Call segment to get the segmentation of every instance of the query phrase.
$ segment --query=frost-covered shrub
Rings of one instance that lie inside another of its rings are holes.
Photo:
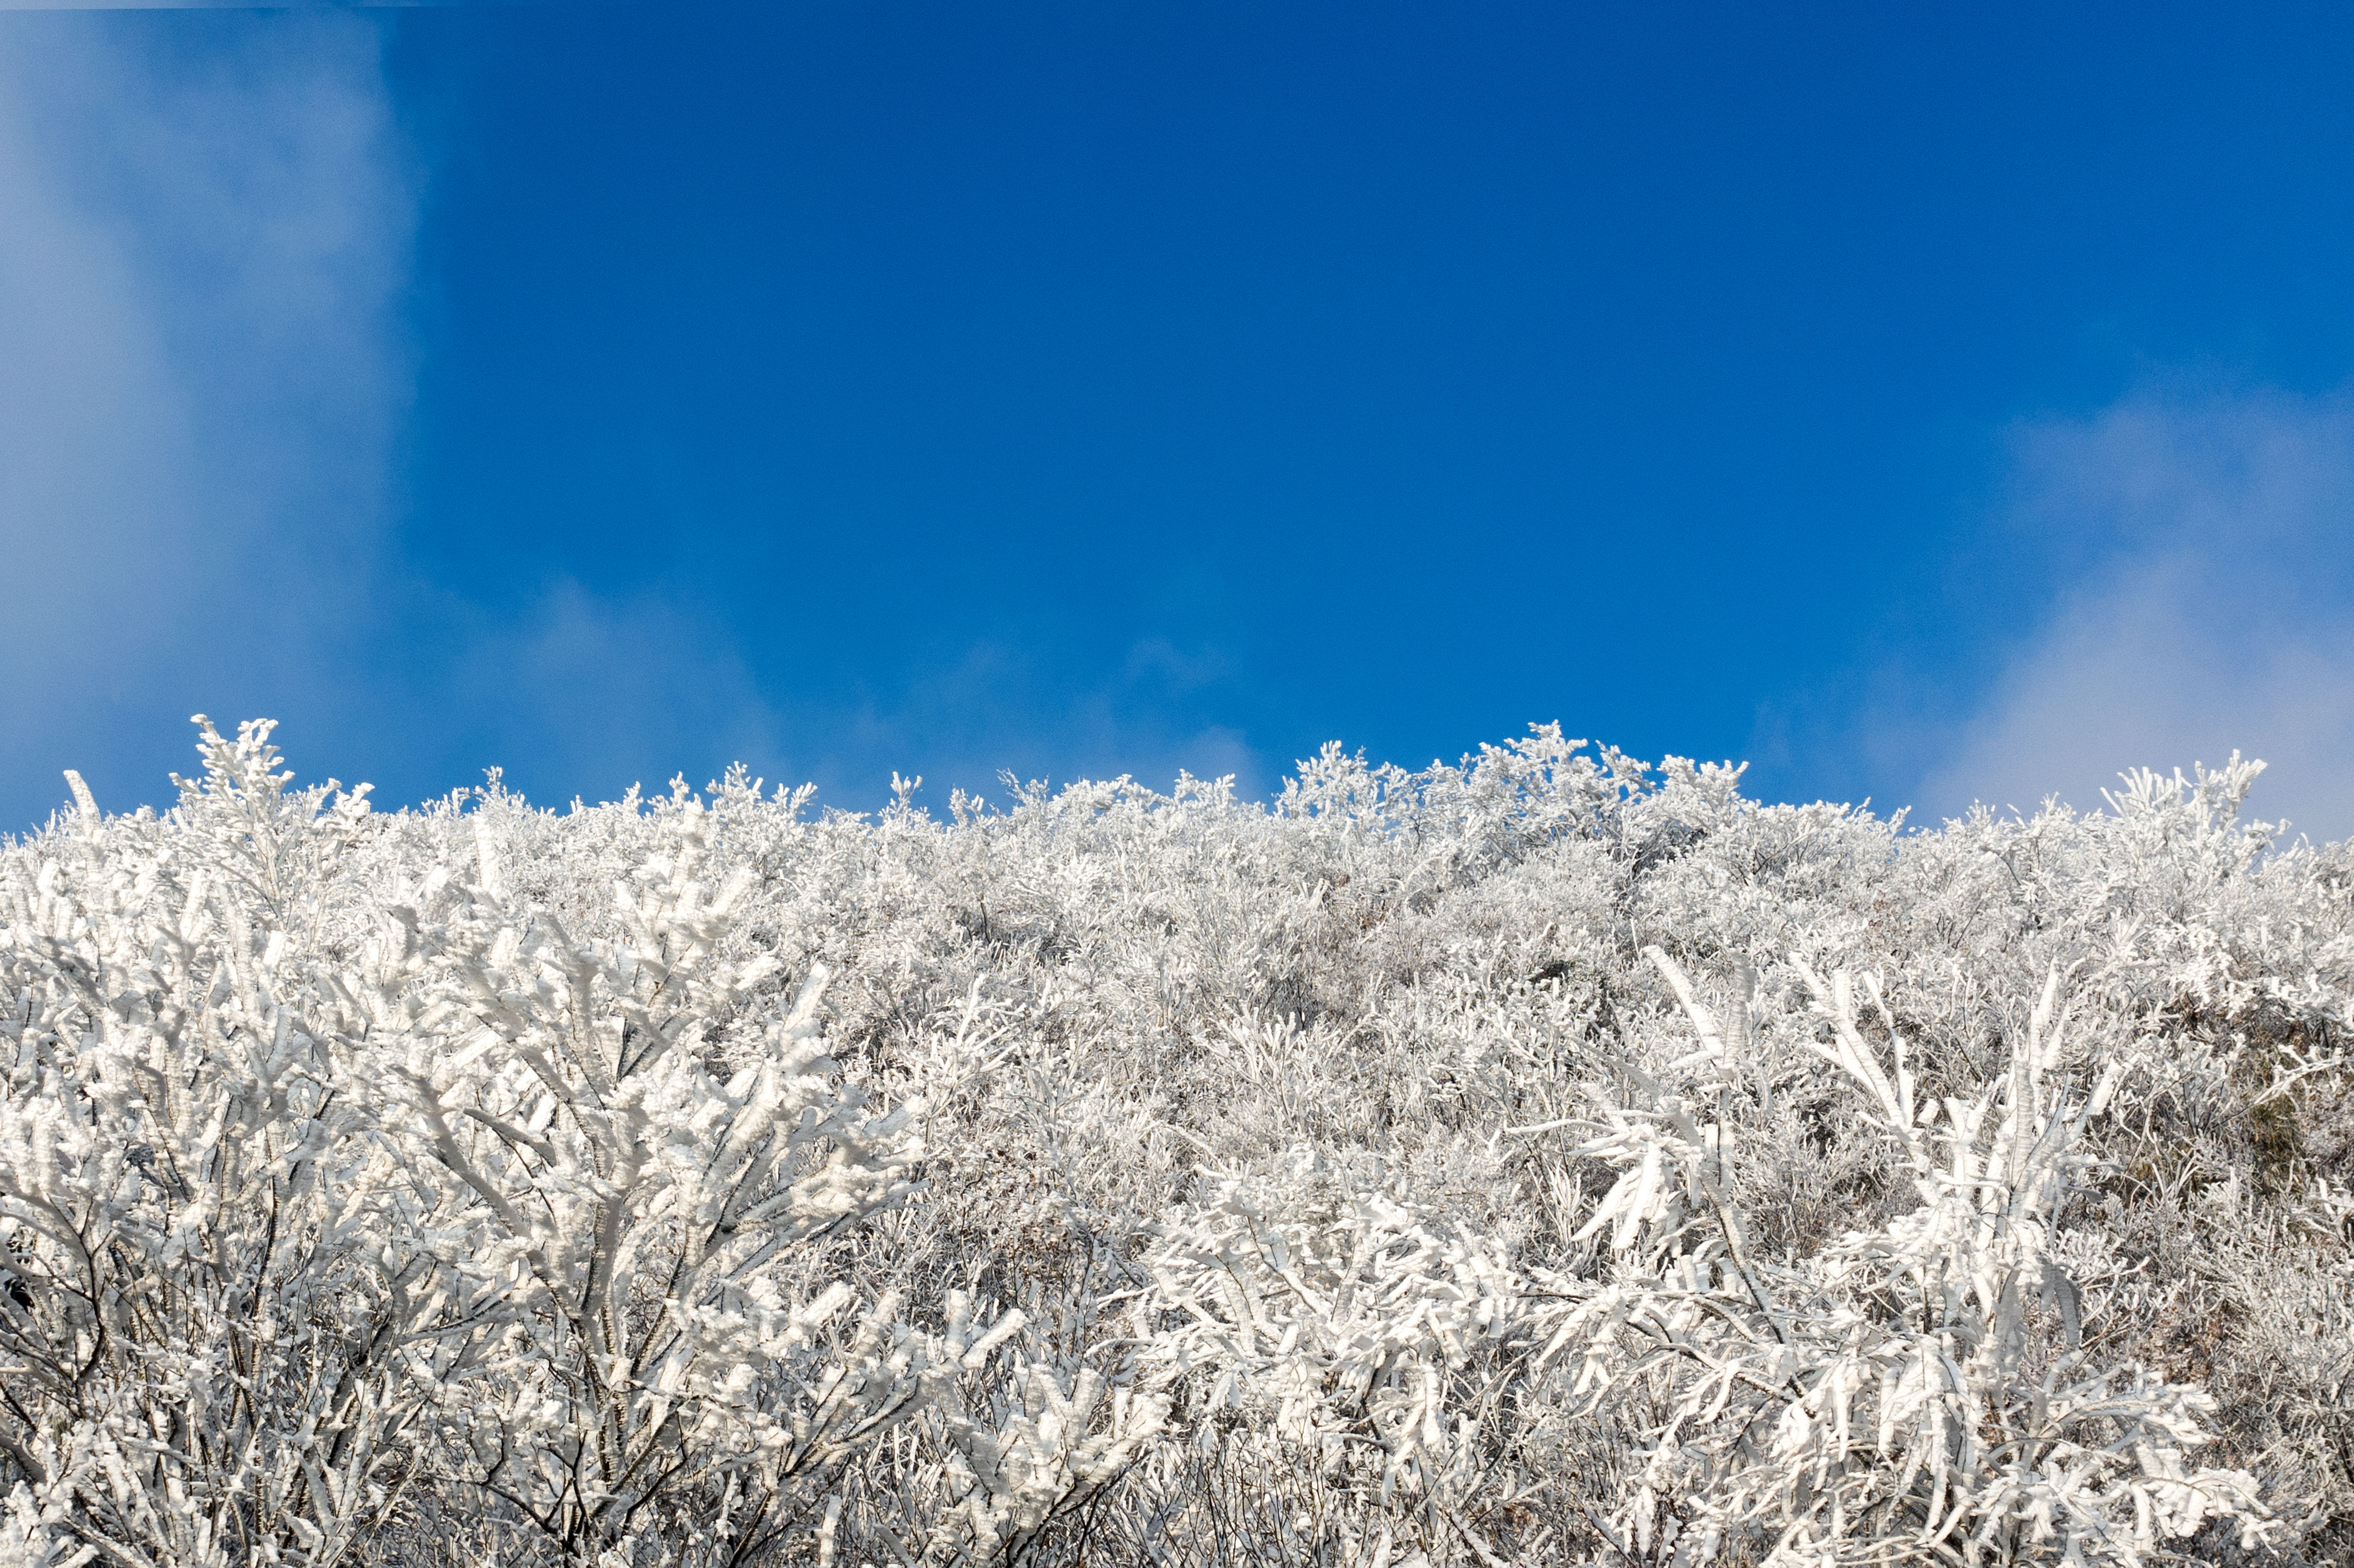
[[[0,1561],[1322,1564],[2342,1562],[2353,1535],[2354,1123],[2344,1107],[2354,863],[2241,817],[2258,765],[2127,779],[2099,814],[1976,815],[1925,832],[1850,809],[1746,801],[1736,768],[1593,753],[1553,728],[1417,774],[1325,749],[1266,807],[1193,779],[1163,796],[1124,779],[919,810],[912,783],[875,819],[823,813],[747,778],[555,814],[490,785],[390,814],[334,786],[298,791],[259,726],[201,736],[206,768],[169,812],[105,817],[88,798],[0,858]]]

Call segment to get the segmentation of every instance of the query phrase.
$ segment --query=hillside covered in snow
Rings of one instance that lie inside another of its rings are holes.
[[[2346,1562],[2354,1550],[2354,1137],[2344,1045],[2354,979],[2354,860],[2240,819],[2255,765],[2126,781],[2102,813],[1972,818],[1923,832],[1852,809],[1748,801],[1732,768],[1639,762],[1542,729],[1447,768],[1381,768],[1328,747],[1264,805],[1189,779],[1164,796],[1125,780],[851,817],[744,779],[559,814],[492,787],[395,812],[336,787],[294,789],[262,726],[204,728],[203,766],[169,812],[107,816],[88,798],[0,856],[0,1560],[12,1564],[660,1563],[1306,1565]]]

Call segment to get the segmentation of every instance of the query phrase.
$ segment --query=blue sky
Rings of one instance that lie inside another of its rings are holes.
[[[0,13],[0,525],[15,627],[0,642],[0,826],[44,818],[76,766],[111,808],[167,798],[193,713],[273,715],[302,775],[372,779],[387,803],[476,782],[486,767],[551,803],[747,764],[851,810],[878,804],[893,769],[927,777],[926,799],[1020,777],[1233,775],[1257,792],[1326,738],[1414,765],[1550,720],[1640,754],[1750,758],[1752,793],[1947,811],[2057,794],[2089,807],[2120,768],[2267,757],[2254,809],[2334,838],[2354,821],[2354,20],[2341,8],[1662,8],[1363,4],[1337,5],[806,5]]]

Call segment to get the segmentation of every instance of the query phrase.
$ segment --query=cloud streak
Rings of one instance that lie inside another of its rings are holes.
[[[406,313],[427,154],[399,131],[374,20],[312,14],[188,16],[0,16],[0,546],[21,585],[0,651],[0,832],[31,825],[61,800],[60,768],[81,769],[112,809],[167,796],[166,771],[188,766],[186,715],[273,715],[298,769],[373,779],[389,801],[473,782],[492,765],[535,796],[605,798],[684,771],[696,785],[738,758],[779,780],[819,779],[838,804],[878,804],[894,768],[929,775],[928,799],[957,784],[993,790],[998,772],[1134,771],[1163,787],[1181,766],[1267,782],[1238,734],[1160,710],[1231,673],[1211,651],[1139,641],[1117,676],[1076,690],[1053,660],[1009,644],[945,648],[936,672],[900,689],[815,685],[803,672],[757,669],[725,610],[659,580],[601,595],[572,580],[435,579],[401,554],[396,455],[416,381]]]
[[[337,655],[366,619],[385,516],[389,452],[410,380],[398,315],[416,222],[416,185],[391,117],[372,25],[348,17],[252,16],[171,24],[93,16],[13,16],[0,30],[0,541],[18,586],[0,670],[0,721],[13,740],[0,767],[0,828],[28,822],[58,796],[58,768],[77,766],[116,798],[145,796],[186,754],[182,722],[192,707],[302,715],[332,703]]]
[[[2012,653],[1981,704],[1923,779],[1916,799],[1935,814],[1953,814],[1975,800],[2031,810],[2049,794],[2092,810],[2123,768],[2219,764],[2235,749],[2268,762],[2249,810],[2325,840],[2354,835],[2354,401],[2271,393],[2196,400],[2136,398],[2086,420],[2037,422],[2017,432],[2010,500],[2013,547],[2052,562],[2072,584]]]

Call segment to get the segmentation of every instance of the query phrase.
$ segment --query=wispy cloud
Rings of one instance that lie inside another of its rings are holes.
[[[185,755],[183,721],[191,708],[297,715],[334,702],[337,652],[366,617],[385,512],[388,453],[410,382],[397,312],[417,214],[414,184],[391,120],[372,25],[347,16],[223,16],[160,35],[135,18],[19,15],[0,29],[0,547],[11,565],[11,630],[0,648],[0,722],[11,737],[0,768],[0,809],[12,827],[39,814],[65,765],[144,797]]]
[[[1038,649],[988,643],[945,651],[934,674],[895,689],[814,686],[803,672],[756,669],[727,615],[661,581],[599,594],[578,583],[437,579],[400,556],[394,456],[414,382],[403,309],[415,250],[423,155],[397,126],[372,20],[315,14],[160,17],[48,15],[0,16],[0,526],[15,593],[0,661],[0,830],[30,824],[61,798],[59,768],[80,768],[116,808],[164,794],[166,769],[187,766],[186,715],[275,715],[298,768],[374,779],[396,800],[472,782],[493,765],[535,794],[609,796],[684,771],[696,785],[737,758],[779,780],[819,779],[836,804],[879,803],[892,769],[928,774],[932,788],[993,787],[997,773],[1131,772],[1161,786],[1181,768],[1265,782],[1241,737],[1211,723],[1168,717],[1188,694],[1230,675],[1213,649],[1142,640],[1115,675],[1080,689]]]
[[[2089,810],[2123,768],[2219,764],[2235,749],[2270,764],[2249,809],[2322,839],[2354,835],[2354,401],[2262,394],[2194,399],[2136,398],[2089,419],[2041,421],[2018,431],[2011,497],[2014,546],[2048,562],[2070,582],[1923,780],[1916,798],[1933,813],[1953,813],[1975,800],[2031,810],[2048,794]]]
[[[454,588],[410,584],[406,612],[413,639],[433,652],[387,682],[386,720],[444,765],[429,789],[476,782],[480,768],[504,767],[507,785],[546,803],[617,798],[632,784],[657,789],[677,774],[697,788],[737,761],[775,784],[819,783],[825,805],[868,810],[887,800],[893,772],[924,779],[923,800],[941,804],[954,789],[1001,798],[1000,774],[1067,781],[1127,774],[1165,790],[1182,769],[1206,779],[1232,774],[1246,794],[1269,788],[1273,775],[1240,731],[1208,721],[1185,696],[1232,673],[1217,649],[1143,639],[1101,680],[1077,684],[1052,654],[1012,641],[985,640],[943,652],[923,675],[886,687],[854,678],[832,685],[798,670],[761,671],[723,607],[675,585],[650,582],[621,592],[599,592],[566,577],[524,598],[521,608],[494,611]]]
[[[1214,722],[1216,687],[1236,676],[1231,658],[1214,643],[1183,644],[1161,636],[1134,641],[1115,659],[1090,660],[1083,666],[1105,671],[1094,680],[1075,681],[1051,651],[981,641],[886,701],[866,700],[857,712],[854,732],[869,758],[908,758],[898,766],[920,769],[943,796],[951,786],[995,796],[1000,773],[1066,782],[1081,776],[1103,779],[1127,775],[1153,789],[1167,789],[1181,771],[1209,779],[1230,775],[1246,796],[1268,789],[1275,779],[1241,729]]]
[[[695,788],[739,760],[781,782],[796,752],[782,717],[767,702],[732,637],[710,609],[652,588],[625,597],[599,595],[563,578],[504,620],[455,599],[443,602],[432,641],[455,652],[450,663],[437,659],[413,672],[409,723],[422,735],[440,726],[457,729],[455,750],[479,768],[504,767],[509,786],[546,800],[576,792],[593,800],[616,799],[633,783],[653,790],[683,772]],[[444,788],[472,781],[453,776]]]

